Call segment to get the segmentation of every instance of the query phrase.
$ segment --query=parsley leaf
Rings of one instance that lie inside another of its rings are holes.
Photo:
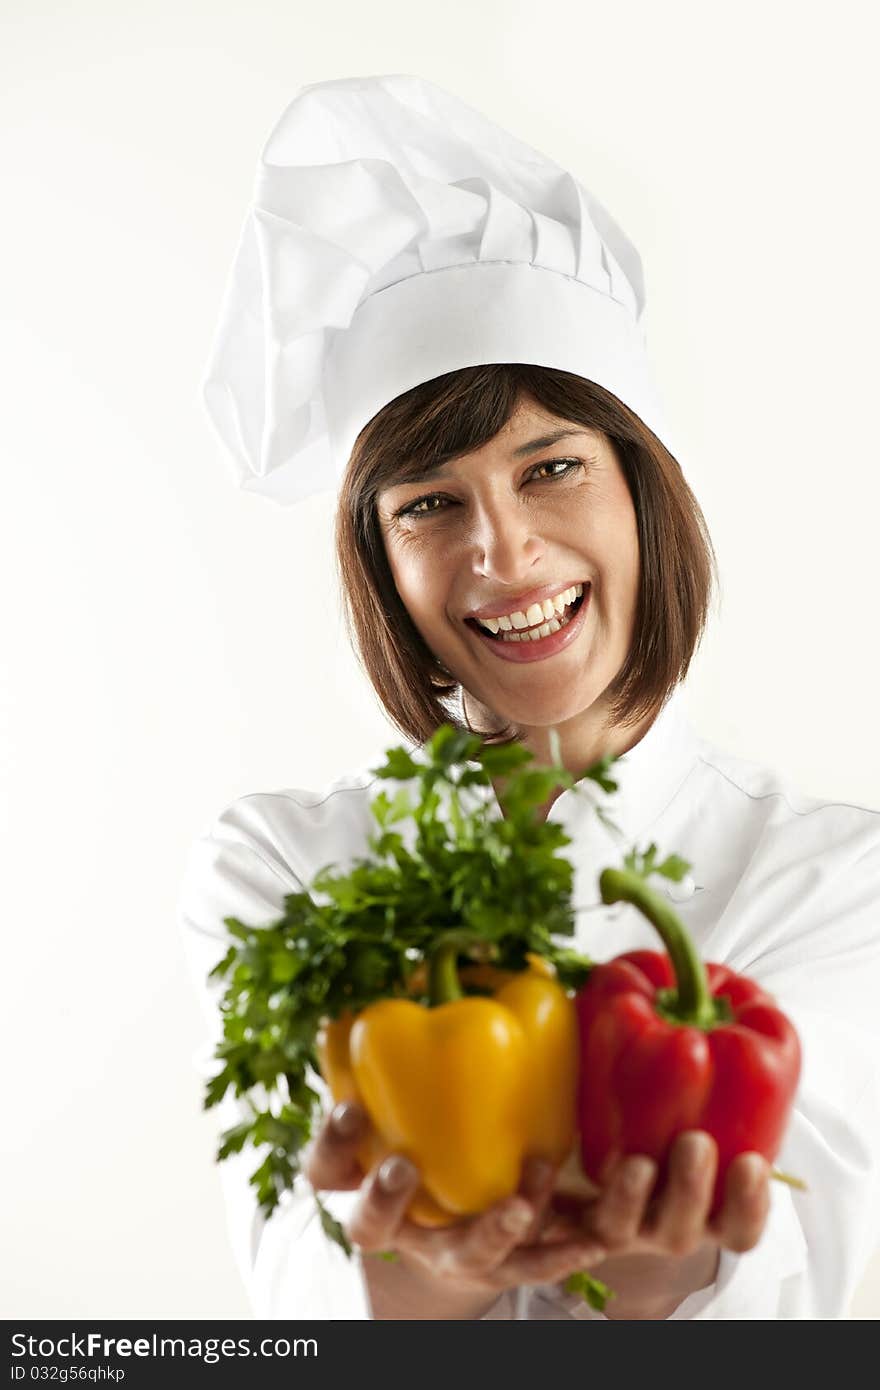
[[[612,1290],[601,1281],[584,1271],[579,1271],[569,1276],[563,1285],[564,1292],[580,1294],[589,1305],[600,1312],[604,1311],[607,1301],[615,1296]]]

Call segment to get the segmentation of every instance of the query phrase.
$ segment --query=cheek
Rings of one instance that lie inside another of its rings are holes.
[[[640,560],[639,540],[635,516],[631,509],[621,509],[611,515],[602,525],[591,528],[590,536],[586,544],[600,567],[615,584],[625,587],[630,587],[638,583]]]
[[[398,594],[414,621],[420,623],[423,617],[430,619],[431,612],[436,612],[440,599],[438,593],[438,576],[442,571],[424,547],[405,547],[399,546],[385,546],[391,572]]]

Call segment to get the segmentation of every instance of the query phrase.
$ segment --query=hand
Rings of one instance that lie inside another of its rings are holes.
[[[607,1252],[601,1240],[572,1224],[566,1233],[557,1232],[551,1242],[539,1239],[558,1171],[552,1164],[534,1158],[525,1164],[518,1192],[477,1215],[443,1228],[425,1229],[407,1219],[405,1212],[421,1181],[417,1168],[402,1155],[391,1155],[365,1175],[357,1160],[357,1151],[368,1131],[369,1119],[359,1106],[338,1105],[318,1133],[304,1161],[305,1176],[318,1189],[361,1190],[360,1200],[348,1223],[347,1234],[366,1254],[394,1250],[399,1260],[385,1266],[381,1281],[395,1285],[393,1301],[397,1311],[375,1312],[373,1316],[406,1317],[399,1309],[431,1308],[409,1316],[474,1317],[489,1308],[502,1290],[524,1284],[555,1283],[602,1260]]]
[[[629,1156],[619,1163],[596,1199],[575,1204],[564,1197],[558,1204],[562,1211],[547,1224],[542,1238],[571,1240],[572,1225],[594,1238],[609,1251],[599,1275],[618,1295],[606,1308],[608,1317],[667,1317],[687,1294],[714,1282],[721,1248],[741,1253],[754,1248],[763,1232],[770,1204],[770,1166],[760,1153],[742,1153],[731,1163],[726,1177],[723,1204],[716,1217],[709,1219],[719,1154],[714,1139],[705,1131],[691,1131],[680,1135],[671,1149],[667,1180],[656,1199],[651,1194],[658,1174],[657,1164],[644,1155]]]

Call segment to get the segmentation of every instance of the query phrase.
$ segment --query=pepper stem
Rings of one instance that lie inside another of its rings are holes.
[[[672,964],[676,981],[675,998],[665,1000],[664,1013],[678,1021],[708,1029],[720,1021],[719,1009],[711,993],[704,965],[683,925],[666,900],[650,888],[642,876],[632,870],[608,868],[600,874],[599,884],[602,901],[607,904],[623,900],[637,907],[652,924],[661,936]]]
[[[461,998],[463,993],[459,979],[457,967],[458,946],[454,943],[445,943],[433,951],[428,961],[428,1004],[432,1007]]]
[[[441,933],[433,943],[428,960],[428,1003],[430,1007],[464,997],[457,970],[457,957],[459,953],[485,944],[476,932],[463,929],[451,929]]]

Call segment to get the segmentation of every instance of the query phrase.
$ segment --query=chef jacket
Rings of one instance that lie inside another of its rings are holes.
[[[573,863],[577,949],[600,961],[635,948],[660,949],[659,938],[633,906],[601,904],[597,882],[601,869],[621,863],[628,849],[656,843],[661,857],[674,852],[692,864],[687,880],[664,887],[703,956],[749,976],[771,993],[796,1026],[803,1049],[802,1077],[778,1166],[806,1181],[806,1192],[772,1181],[768,1222],[757,1245],[746,1253],[721,1252],[715,1283],[684,1298],[672,1319],[834,1319],[847,1317],[853,1294],[880,1235],[880,810],[803,795],[779,772],[723,751],[694,731],[684,689],[678,686],[644,737],[611,767],[618,791],[600,800],[624,838],[602,823],[587,782],[562,791],[548,811],[572,839],[560,851]],[[321,866],[347,873],[378,829],[368,804],[382,789],[392,796],[397,786],[364,767],[314,791],[295,788],[240,796],[224,810],[190,848],[178,903],[178,919],[186,956],[205,1014],[209,1037],[192,1060],[203,1082],[221,1068],[212,1053],[223,1035],[218,1003],[226,984],[206,977],[229,945],[222,919],[232,915],[249,925],[267,925],[282,916],[284,895],[303,891]],[[233,1253],[258,1318],[370,1319],[371,1313],[359,1252],[350,1258],[323,1234],[310,1188],[299,1178],[267,1221],[247,1180],[261,1160],[251,1145],[218,1165]],[[603,1318],[576,1295],[566,1295],[558,1284],[504,1291],[484,1318]],[[211,1113],[221,1130],[241,1122],[249,1113],[230,1092]],[[356,1192],[324,1193],[328,1207],[344,1222],[358,1199]],[[502,815],[494,788],[473,788],[492,818]]]

